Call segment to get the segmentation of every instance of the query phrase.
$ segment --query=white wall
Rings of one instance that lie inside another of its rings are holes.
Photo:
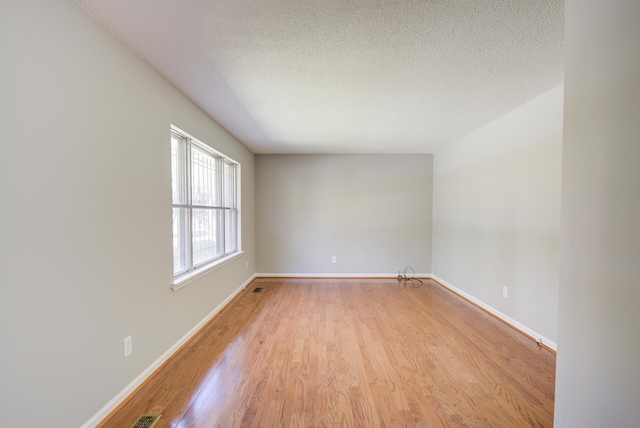
[[[565,135],[563,152],[562,237],[555,427],[637,427],[640,420],[640,244],[640,28],[640,2],[630,0],[586,1],[568,0],[566,4],[566,41]]]
[[[559,256],[562,123],[563,88],[559,86],[466,137],[437,151],[434,156],[433,272],[437,277],[541,336],[554,348],[557,337],[557,307]],[[508,286],[508,299],[502,297],[503,286]]]
[[[32,426],[79,427],[250,277],[254,270],[254,156],[70,0],[10,1],[0,2],[0,116],[2,132],[0,163],[0,245],[2,281],[0,304],[0,425],[7,427]],[[242,163],[243,257],[176,292],[171,292],[172,262],[169,124],[173,123]],[[122,340],[133,335],[133,354],[124,360]]]
[[[263,273],[294,274],[395,274],[409,264],[419,273],[431,273],[432,155],[256,155],[256,213],[257,271]],[[337,256],[337,264],[331,264],[331,256]]]

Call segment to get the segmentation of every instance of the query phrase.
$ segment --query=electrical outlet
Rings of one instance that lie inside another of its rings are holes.
[[[125,358],[132,354],[132,338],[130,335],[123,340],[124,356]]]
[[[336,256],[332,256],[332,263],[335,263],[333,264],[337,263],[337,258]]]
[[[249,264],[247,260],[246,262],[246,268],[248,269],[249,268]]]
[[[508,297],[508,288],[509,287],[505,286],[503,288],[503,297],[506,298]]]

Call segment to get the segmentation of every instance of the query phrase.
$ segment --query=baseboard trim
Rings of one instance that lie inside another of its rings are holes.
[[[142,387],[156,374],[209,323],[240,293],[247,288],[250,283],[257,277],[254,274],[196,325],[141,373],[129,384],[87,421],[80,428],[93,428],[98,426],[107,421],[111,415],[125,405],[132,394]]]
[[[255,273],[256,278],[320,278],[318,279],[327,278],[364,279],[379,279],[398,278],[398,273],[393,274],[367,273],[348,274],[342,273]],[[431,275],[429,274],[420,274],[416,273],[414,277],[417,279],[429,279]]]
[[[555,355],[557,352],[557,344],[549,339],[522,324],[472,296],[433,274],[429,274],[429,278],[444,288],[457,295],[510,327],[529,339],[537,343],[542,347]]]

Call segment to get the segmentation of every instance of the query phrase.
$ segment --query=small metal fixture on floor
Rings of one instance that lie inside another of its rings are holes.
[[[261,292],[262,290],[262,288],[260,287],[258,287],[253,290],[254,293]]]
[[[404,288],[408,284],[410,288],[415,288],[419,287],[423,285],[423,281],[419,279],[415,278],[415,270],[411,266],[407,266],[403,271],[399,271],[398,274],[399,288]]]
[[[152,428],[155,424],[161,417],[163,415],[157,414],[155,415],[141,415],[137,421],[130,427],[132,428]]]

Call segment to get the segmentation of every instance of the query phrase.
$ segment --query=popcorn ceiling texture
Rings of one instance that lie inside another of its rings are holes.
[[[564,3],[556,0],[394,0],[360,1],[338,0],[76,0],[81,5],[206,112],[256,153],[432,153],[437,146],[457,140],[563,82]]]

